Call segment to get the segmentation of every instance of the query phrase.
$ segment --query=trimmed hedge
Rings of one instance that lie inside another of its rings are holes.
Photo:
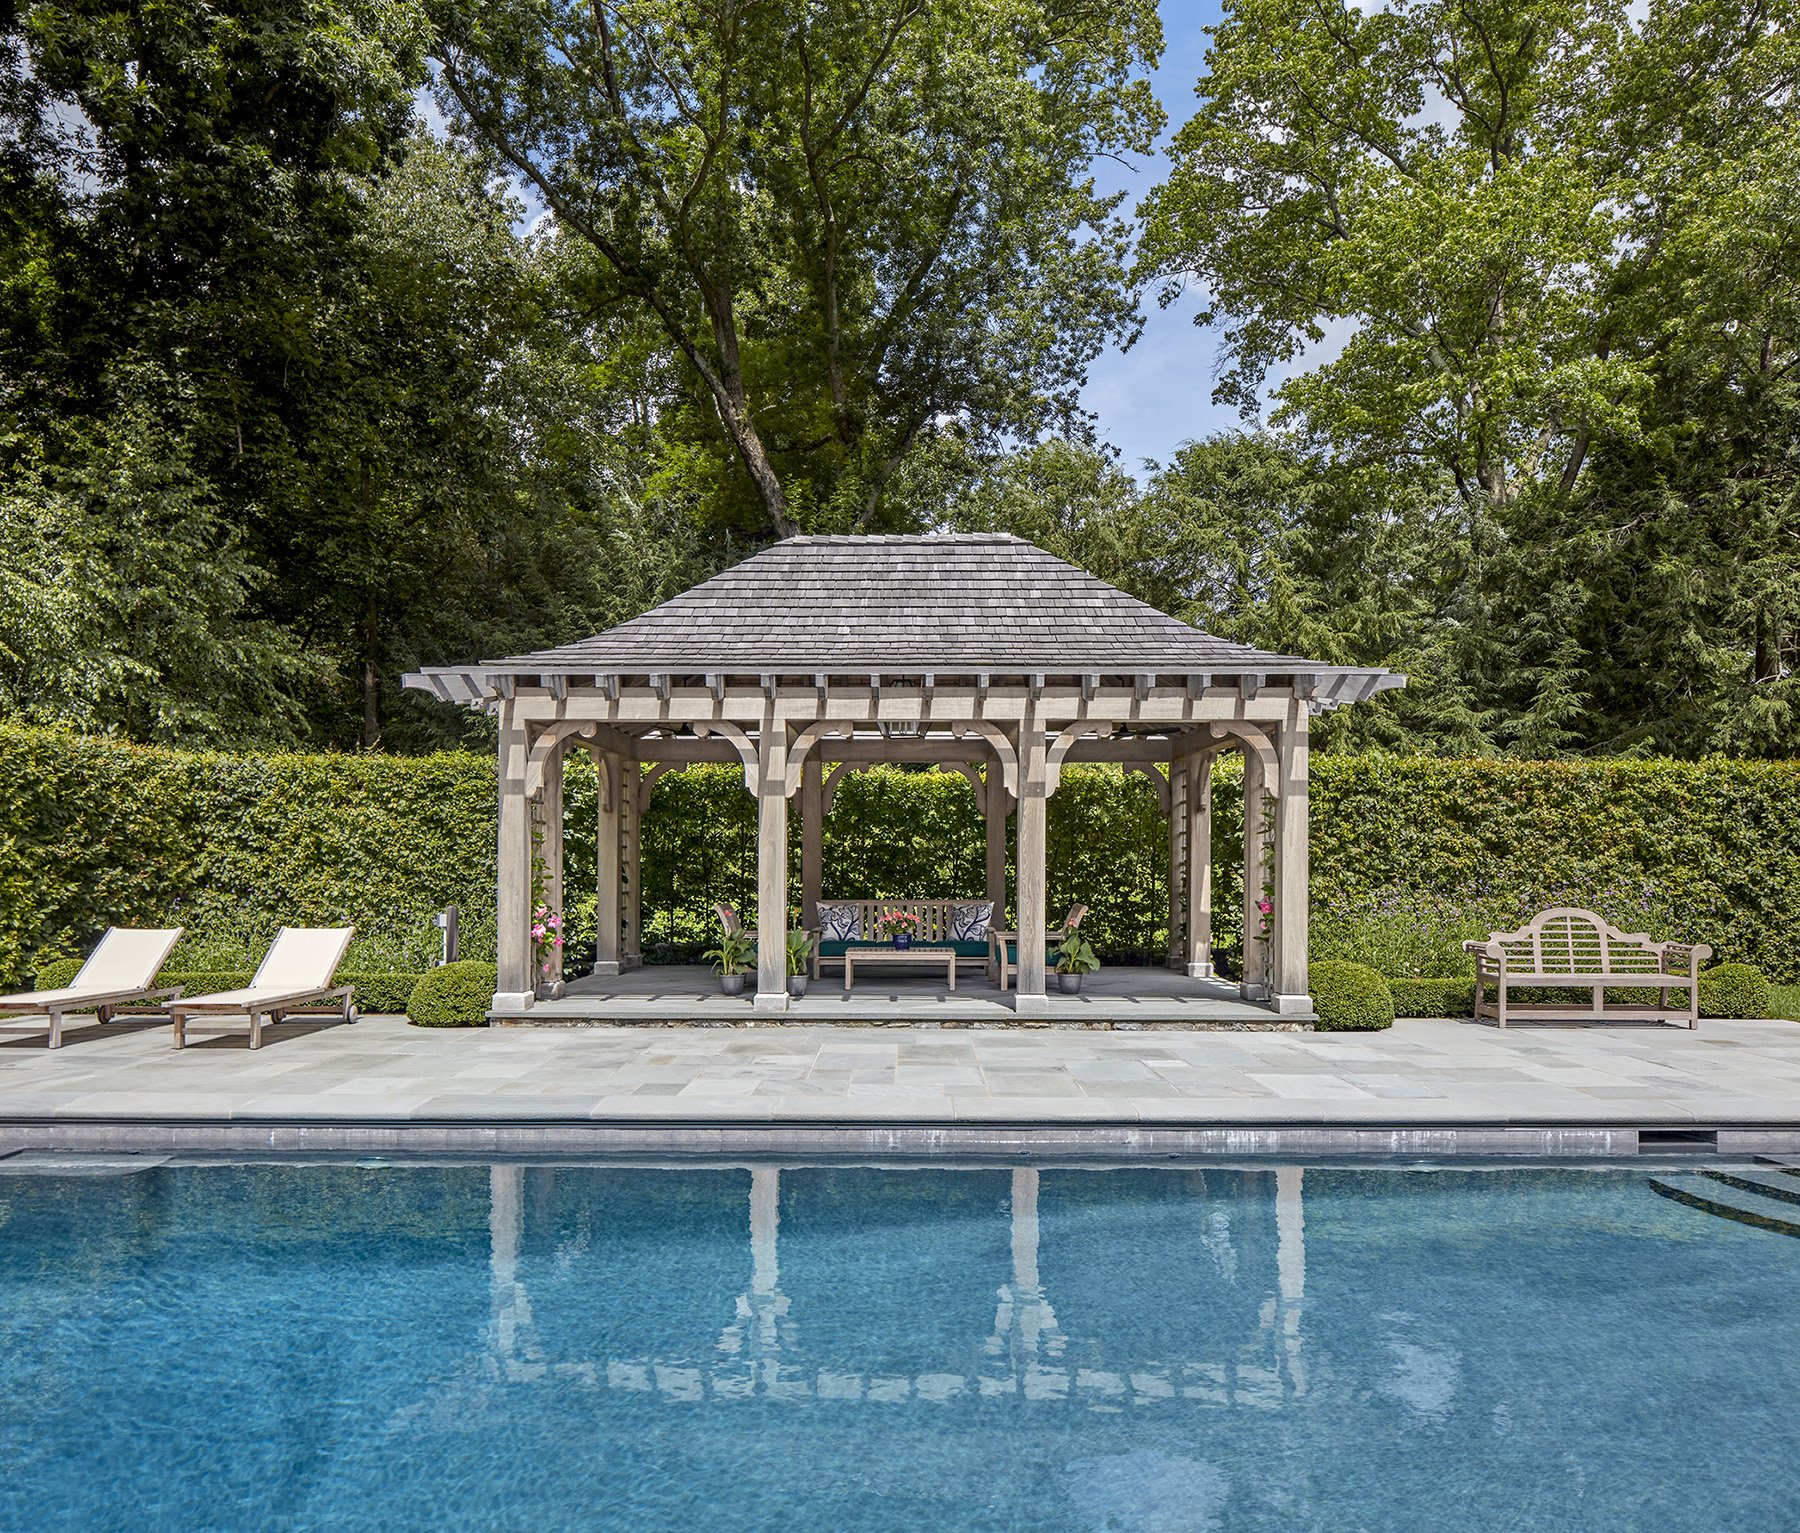
[[[1760,969],[1748,964],[1728,963],[1714,966],[1701,972],[1699,984],[1700,1008],[1703,1017],[1722,1019],[1762,1019],[1771,1015],[1773,998],[1770,984]]]
[[[416,1025],[429,1027],[483,1026],[496,988],[497,977],[495,964],[473,960],[461,960],[426,971],[412,991],[406,1010],[409,1020]]]
[[[494,762],[462,752],[413,757],[187,753],[17,727],[0,727],[0,979],[10,987],[48,959],[88,946],[107,924],[181,924],[204,943],[172,966],[210,969],[253,959],[281,924],[357,924],[348,969],[420,971],[437,955],[427,915],[451,902],[463,907],[463,952],[491,957],[495,844]],[[1632,930],[1712,944],[1722,961],[1754,963],[1780,983],[1800,977],[1800,763],[1625,761],[1549,763],[1360,756],[1319,756],[1312,770],[1314,957],[1368,961],[1390,976],[1452,976],[1462,967],[1458,942],[1560,902],[1587,905]],[[974,896],[983,886],[983,831],[968,784],[953,774],[886,767],[845,777],[825,827],[825,897]],[[1049,805],[1049,903],[1057,911],[1079,898],[1091,907],[1084,930],[1111,961],[1160,954],[1165,944],[1167,831],[1146,782],[1113,768],[1072,768]],[[661,778],[644,819],[644,949],[682,952],[712,939],[711,901],[730,899],[748,916],[756,901],[754,807],[735,768],[701,767]],[[1215,929],[1228,947],[1240,901],[1239,775],[1227,761],[1215,783]],[[566,770],[566,887],[591,890],[594,866],[594,781],[591,763],[575,752]],[[571,940],[582,942],[593,904],[571,894]]]
[[[1424,1018],[1465,1017],[1473,1015],[1474,999],[1473,979],[1450,978],[1388,977],[1395,1017]]]
[[[1310,965],[1310,984],[1318,1016],[1317,1030],[1378,1030],[1391,1027],[1395,1018],[1395,1003],[1387,981],[1368,966],[1342,960],[1323,960]]]

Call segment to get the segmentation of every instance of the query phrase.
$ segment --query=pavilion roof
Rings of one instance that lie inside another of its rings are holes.
[[[1385,674],[1276,654],[1224,640],[1183,623],[1028,542],[1008,534],[916,536],[800,536],[780,542],[637,617],[588,639],[481,665],[488,674],[757,674],[857,675],[1202,674]]]

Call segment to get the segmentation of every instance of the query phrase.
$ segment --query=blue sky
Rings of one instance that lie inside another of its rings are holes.
[[[1197,306],[1190,298],[1161,311],[1149,300],[1144,334],[1130,352],[1110,349],[1091,364],[1083,404],[1096,415],[1099,435],[1120,451],[1122,465],[1136,474],[1145,458],[1165,462],[1182,442],[1240,424],[1235,409],[1214,405],[1211,396],[1217,337],[1191,323]],[[1192,114],[1196,104],[1194,87],[1203,69],[1207,40],[1204,30],[1222,14],[1218,0],[1161,0],[1166,47],[1153,81],[1169,119],[1169,134]],[[1100,169],[1101,186],[1127,191],[1131,207],[1165,176],[1168,163],[1160,154],[1135,166],[1135,173],[1109,163]]]

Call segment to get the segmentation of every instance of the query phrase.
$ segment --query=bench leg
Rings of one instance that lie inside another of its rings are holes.
[[[172,1016],[172,1025],[173,1047],[178,1050],[185,1047],[185,1014],[176,1011]]]
[[[61,1034],[62,1030],[62,1012],[51,1009],[48,1013],[49,1026],[46,1044],[48,1049],[55,1049],[60,1047],[62,1042]]]
[[[1507,1026],[1507,989],[1505,980],[1496,981],[1496,1015],[1498,1027],[1504,1030]]]
[[[252,1050],[259,1049],[261,1044],[262,1016],[258,1013],[252,1011],[249,1015],[250,1029],[250,1039],[249,1046]]]
[[[953,993],[956,988],[956,958],[953,952],[948,961],[948,989]]]

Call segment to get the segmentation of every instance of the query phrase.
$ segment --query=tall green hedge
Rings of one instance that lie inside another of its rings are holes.
[[[464,907],[466,956],[491,957],[495,773],[491,761],[456,752],[424,757],[193,754],[0,727],[0,981],[21,983],[40,960],[83,950],[107,923],[181,922],[195,934],[177,956],[189,968],[234,968],[256,957],[278,924],[354,921],[361,935],[346,967],[417,970],[436,952],[427,914],[451,902]],[[1351,756],[1313,762],[1314,953],[1372,963],[1387,974],[1444,974],[1458,931],[1508,923],[1560,900],[1600,908],[1622,924],[1713,943],[1719,959],[1755,963],[1779,983],[1800,979],[1800,764],[1636,761],[1554,764]],[[826,897],[975,896],[983,886],[983,829],[967,783],[949,774],[887,768],[845,776],[825,832]],[[1084,900],[1092,909],[1086,928],[1104,957],[1161,951],[1166,919],[1166,828],[1144,780],[1095,767],[1068,771],[1049,814],[1050,906]],[[714,898],[755,908],[754,806],[734,769],[708,767],[662,777],[643,825],[645,943],[707,938]],[[571,891],[591,887],[594,865],[594,779],[578,755],[567,770],[567,871]],[[1239,896],[1236,773],[1218,774],[1215,899],[1222,938]],[[1373,931],[1395,947],[1391,962],[1367,951]],[[581,900],[572,899],[575,939],[583,937]]]

